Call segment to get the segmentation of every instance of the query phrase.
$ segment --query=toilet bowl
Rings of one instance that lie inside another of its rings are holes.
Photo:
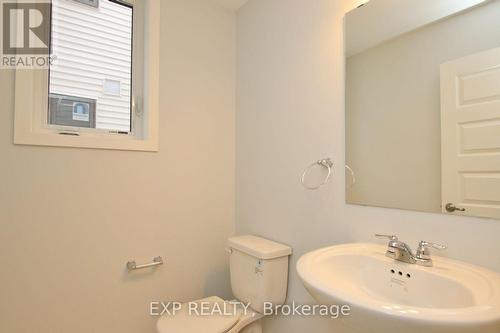
[[[157,323],[157,333],[262,333],[261,320],[264,316],[264,307],[284,304],[287,292],[288,270],[288,258],[292,252],[291,247],[266,239],[250,235],[230,238],[228,242],[228,251],[230,255],[230,267],[231,287],[236,300],[226,301],[216,296],[185,303],[174,313],[167,314],[160,317]]]
[[[157,331],[160,333],[171,333],[175,332],[190,333],[235,333],[239,332],[244,333],[261,333],[262,331],[260,319],[264,316],[251,309],[246,309],[241,305],[236,305],[236,311],[225,314],[213,314],[206,316],[196,313],[189,313],[189,302],[182,305],[181,310],[174,315],[165,315],[160,318],[157,323]],[[227,303],[227,308],[232,310],[235,306],[235,301],[225,301],[217,296],[211,297],[191,302],[194,303],[215,303],[220,304]]]

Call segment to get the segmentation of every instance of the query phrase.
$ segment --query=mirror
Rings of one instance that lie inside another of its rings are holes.
[[[372,0],[346,15],[346,197],[349,204],[384,207],[460,215],[500,218],[500,0]]]

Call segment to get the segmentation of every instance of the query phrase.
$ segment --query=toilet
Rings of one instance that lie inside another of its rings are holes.
[[[216,296],[203,299],[184,304],[180,310],[174,315],[164,315],[157,321],[157,333],[262,333],[261,319],[264,315],[265,304],[282,305],[286,299],[288,279],[288,265],[289,257],[292,253],[292,249],[288,246],[266,239],[250,235],[228,238],[228,245],[231,287],[236,300],[226,301]],[[201,308],[202,304],[213,309],[228,309],[232,311],[217,312],[208,316],[189,310]]]

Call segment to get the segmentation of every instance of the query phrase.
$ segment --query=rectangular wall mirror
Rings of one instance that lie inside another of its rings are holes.
[[[348,204],[363,205],[500,219],[500,0],[373,0],[347,14],[345,23],[346,31],[346,196]]]

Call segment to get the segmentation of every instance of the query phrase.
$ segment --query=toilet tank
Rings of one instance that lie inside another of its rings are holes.
[[[276,305],[280,305],[284,304],[287,292],[288,276],[288,267],[289,257],[292,253],[292,249],[288,246],[269,240],[254,236],[249,235],[245,236],[232,237],[228,241],[228,246],[231,251],[230,258],[230,271],[231,285],[234,296],[240,301],[246,303],[250,303],[250,307],[254,310],[260,313],[264,313],[264,304],[267,302]]]

